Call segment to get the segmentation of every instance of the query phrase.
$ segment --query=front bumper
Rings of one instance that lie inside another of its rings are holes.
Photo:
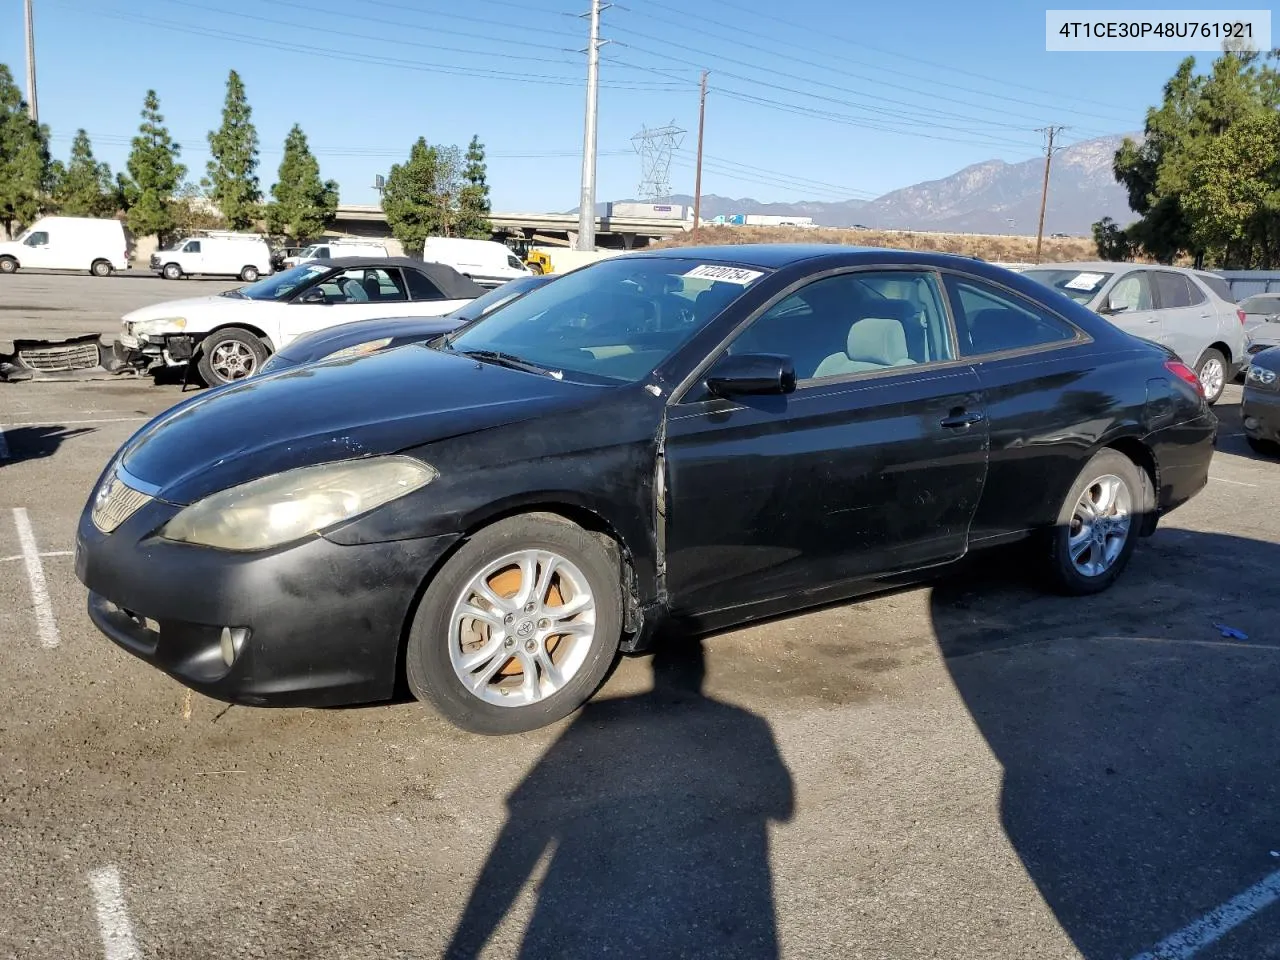
[[[1248,437],[1256,440],[1280,443],[1280,390],[1256,388],[1246,383],[1241,404],[1241,413],[1243,430]]]
[[[129,370],[114,346],[103,345],[99,334],[88,334],[63,340],[41,340],[27,339],[15,340],[13,354],[0,354],[0,381],[50,380],[67,381],[109,379]]]
[[[217,700],[253,706],[330,706],[388,699],[395,691],[399,647],[418,592],[429,573],[458,537],[451,536],[344,546],[319,537],[270,552],[241,554],[165,541],[152,535],[179,508],[152,500],[108,536],[95,527],[86,508],[77,533],[75,564],[77,578],[90,590],[88,609],[91,620],[113,642],[194,690]],[[249,631],[229,667],[222,657],[222,628]]]

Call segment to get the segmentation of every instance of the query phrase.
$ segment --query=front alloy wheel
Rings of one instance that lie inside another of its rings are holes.
[[[539,728],[568,716],[592,696],[615,659],[621,638],[622,615],[620,563],[614,543],[553,514],[525,514],[502,520],[473,534],[433,577],[414,616],[405,653],[405,676],[414,696],[430,703],[448,720],[467,731],[485,734],[510,734]]]

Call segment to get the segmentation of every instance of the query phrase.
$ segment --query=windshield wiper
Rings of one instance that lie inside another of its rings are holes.
[[[458,352],[460,355],[491,362],[509,368],[542,375],[549,375],[559,379],[564,375],[561,371],[553,371],[535,364],[513,355],[501,352],[489,350],[467,350]]]
[[[226,297],[233,297],[243,299],[247,299],[247,297],[237,289],[225,291],[219,295]]]

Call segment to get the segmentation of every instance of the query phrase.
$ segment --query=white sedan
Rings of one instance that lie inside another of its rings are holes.
[[[212,387],[253,376],[269,356],[302,335],[357,320],[446,315],[486,292],[483,288],[447,266],[404,258],[349,257],[310,261],[241,288],[214,295],[170,301],[133,311],[122,317],[123,330],[116,349],[122,363],[150,371],[195,362],[202,379]]]

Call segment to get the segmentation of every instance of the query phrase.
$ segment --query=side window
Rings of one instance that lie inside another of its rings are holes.
[[[49,233],[42,231],[31,234],[26,240],[23,245],[34,247],[47,244],[49,241]]]
[[[201,253],[201,243],[198,241],[189,241],[184,248],[184,251],[190,253]]]
[[[1235,298],[1228,283],[1222,278],[1214,275],[1200,274],[1197,278],[1214,293],[1219,298],[1228,302],[1235,302]]]
[[[514,269],[521,269],[523,265],[519,259],[513,255],[508,255],[507,260],[510,267]]]
[[[1119,312],[1146,311],[1155,308],[1149,279],[1150,275],[1147,271],[1134,271],[1118,280],[1108,295],[1108,304],[1112,311]]]
[[[405,273],[411,298],[415,301],[427,301],[444,299],[443,295],[433,282],[424,275],[413,269],[409,269]]]
[[[1073,327],[1028,301],[979,281],[951,276],[947,279],[961,345],[961,354],[967,357],[1024,349],[1075,340],[1076,332]]]
[[[1186,278],[1180,274],[1164,271],[1155,271],[1153,275],[1158,309],[1170,309],[1190,306],[1192,302]]]
[[[756,319],[730,346],[729,353],[776,353],[792,357],[798,380],[820,380],[954,359],[940,287],[936,275],[925,270],[840,273],[811,283],[784,299]]]
[[[319,259],[326,259],[330,258],[330,249],[327,247],[319,247],[315,253],[315,257]]]
[[[1182,278],[1187,288],[1190,306],[1199,305],[1205,302],[1207,298],[1200,286],[1195,283],[1190,277],[1183,275]]]

